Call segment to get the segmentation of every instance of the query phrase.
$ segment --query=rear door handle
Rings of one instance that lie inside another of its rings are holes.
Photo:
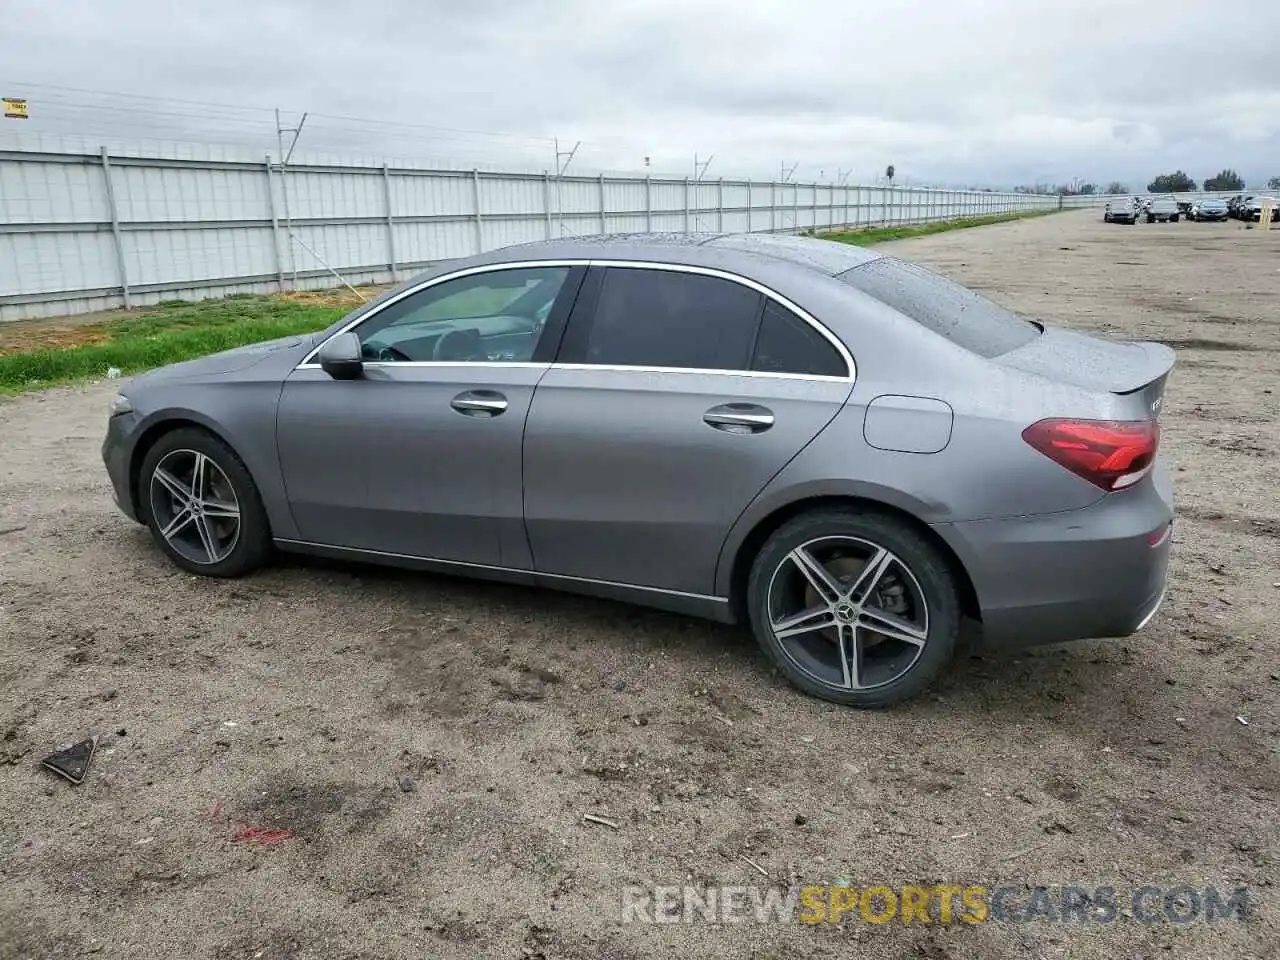
[[[704,422],[713,428],[726,432],[740,434],[750,434],[759,433],[771,428],[775,421],[772,411],[760,405],[748,403],[728,403],[711,408],[703,416]]]
[[[464,392],[454,397],[451,402],[451,407],[456,411],[464,415],[481,418],[491,418],[497,416],[506,411],[508,404],[506,397],[496,391],[486,390],[474,390]]]

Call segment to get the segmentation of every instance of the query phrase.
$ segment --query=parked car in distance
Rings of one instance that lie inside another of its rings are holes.
[[[1216,198],[1205,198],[1195,203],[1192,209],[1191,219],[1198,222],[1205,221],[1226,221],[1229,216],[1228,206],[1226,201]]]
[[[1179,214],[1184,217],[1189,217],[1190,213],[1195,201],[1188,199],[1176,199]]]
[[[1127,197],[1107,202],[1104,208],[1104,222],[1113,223],[1126,223],[1131,225],[1136,223],[1139,215],[1136,203]]]
[[[1173,198],[1157,197],[1150,201],[1145,210],[1145,218],[1147,223],[1160,222],[1178,222],[1180,215],[1178,204]]]
[[[1260,223],[1264,207],[1269,207],[1271,211],[1271,222],[1280,221],[1280,198],[1268,196],[1253,196],[1246,199],[1241,205],[1241,219]]]
[[[264,564],[275,549],[556,588],[750,626],[767,657],[801,690],[854,707],[882,707],[919,693],[952,659],[963,618],[980,621],[983,645],[1020,645],[1132,634],[1151,620],[1164,595],[1173,513],[1170,473],[1159,457],[1159,411],[1175,352],[1157,343],[1112,342],[1027,319],[937,274],[883,253],[824,240],[766,235],[645,235],[538,241],[437,265],[313,335],[289,337],[165,367],[123,384],[111,405],[102,454],[120,510],[149,527],[157,547],[185,571],[217,577],[241,576]]]

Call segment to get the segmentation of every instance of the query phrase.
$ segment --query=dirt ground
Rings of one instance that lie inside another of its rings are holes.
[[[179,573],[112,504],[98,452],[112,383],[0,401],[0,957],[244,958],[541,957],[1139,958],[1280,957],[1280,640],[1280,235],[1232,224],[1104,225],[1099,214],[1074,213],[888,244],[1034,317],[1111,337],[1160,339],[1179,351],[1162,420],[1178,498],[1170,597],[1149,628],[1133,638],[1051,647],[999,659],[965,659],[925,698],[892,712],[854,712],[801,696],[770,671],[745,632],[601,601],[378,569],[288,560],[243,582],[214,582]],[[1250,888],[1247,920],[1144,923],[1121,912],[1112,923],[867,924],[855,914],[843,924],[624,924],[620,907],[626,885],[767,884],[748,858],[776,882],[1051,886]],[[91,732],[103,738],[85,783],[74,787],[37,767],[42,754]],[[280,844],[237,842],[243,826],[292,831]]]

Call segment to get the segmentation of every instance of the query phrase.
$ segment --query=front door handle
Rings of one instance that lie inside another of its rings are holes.
[[[451,407],[456,411],[464,415],[481,418],[492,418],[505,412],[508,406],[508,401],[503,395],[495,391],[487,390],[474,390],[464,392],[454,397],[451,402]]]
[[[737,434],[751,434],[763,432],[771,428],[775,421],[772,411],[760,405],[748,403],[728,403],[711,408],[703,416],[704,422],[715,429]]]

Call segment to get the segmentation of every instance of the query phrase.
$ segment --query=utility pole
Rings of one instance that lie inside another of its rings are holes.
[[[293,243],[294,237],[292,233],[287,175],[287,165],[305,124],[308,115],[305,111],[297,127],[286,128],[282,125],[279,107],[275,111],[278,152],[280,160],[281,183],[286,234],[290,239],[289,251],[291,274],[294,290],[297,285],[297,274]],[[283,138],[285,133],[293,134],[287,152],[284,147]]]
[[[564,236],[563,210],[561,184],[561,178],[568,168],[582,142],[578,140],[570,151],[560,151],[558,138],[554,138],[556,177],[556,197],[557,215],[561,236]]]
[[[714,153],[708,157],[705,161],[700,162],[698,156],[695,152],[694,159],[694,181],[699,182],[705,175],[707,168],[714,158]]]

